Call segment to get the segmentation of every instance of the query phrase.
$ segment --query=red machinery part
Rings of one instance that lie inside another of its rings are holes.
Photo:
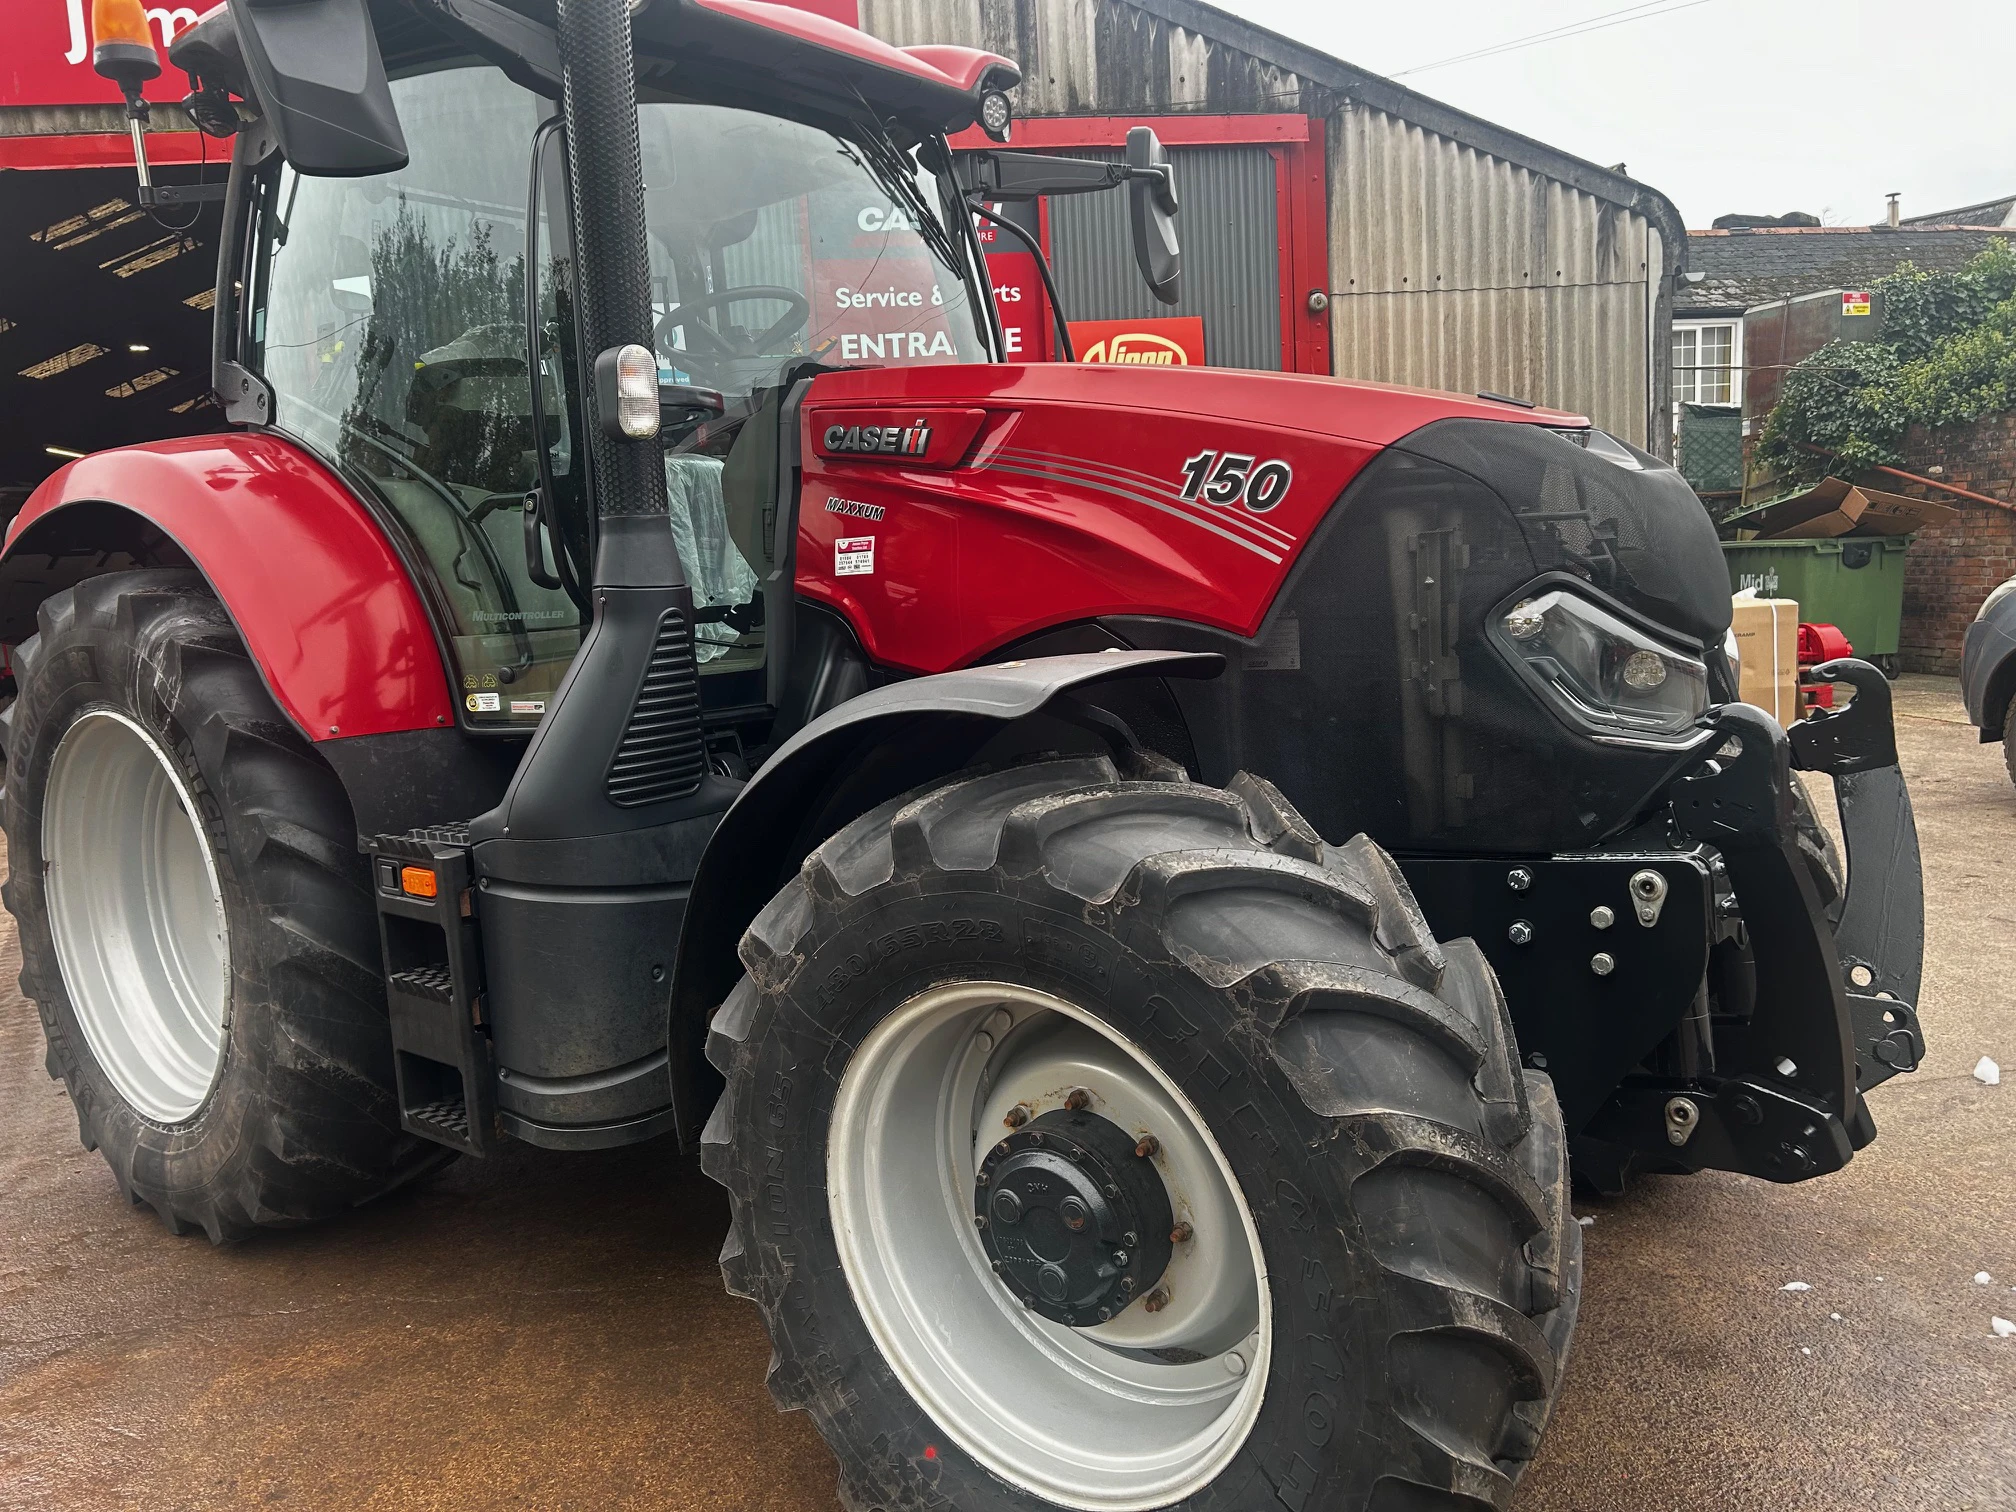
[[[1797,654],[1800,665],[1816,665],[1831,660],[1853,656],[1853,648],[1845,635],[1833,624],[1800,623],[1797,627]]]
[[[277,702],[310,740],[449,726],[455,718],[442,653],[416,589],[382,530],[346,486],[300,448],[275,436],[229,433],[168,440],[98,453],[63,467],[36,490],[9,528],[0,581],[17,557],[34,554],[36,525],[68,506],[104,501],[142,516],[168,535],[203,573],[230,614]]]
[[[1797,658],[1802,668],[1853,655],[1853,648],[1845,635],[1833,624],[1800,623],[1797,627]],[[1824,683],[1807,683],[1802,681],[1801,691],[1808,707],[1830,709],[1834,707],[1835,686]]]
[[[1302,547],[1351,479],[1383,446],[1434,420],[1459,416],[1559,426],[1587,424],[1576,417],[1383,386],[1217,369],[1037,364],[852,370],[818,377],[803,406],[804,489],[798,527],[796,588],[844,615],[876,662],[926,674],[954,669],[1037,630],[1107,614],[1162,615],[1253,635]]]

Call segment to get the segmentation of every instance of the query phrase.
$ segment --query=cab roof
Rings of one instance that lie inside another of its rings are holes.
[[[868,114],[912,137],[963,130],[977,119],[980,96],[990,88],[1007,89],[1020,81],[1020,69],[1009,59],[976,49],[946,46],[896,47],[828,18],[765,0],[648,0],[631,22],[641,81],[683,97],[722,103],[745,103],[846,117]],[[480,22],[482,10],[505,10],[550,33],[556,19],[555,0],[369,0],[387,70],[395,74],[471,49],[466,23]]]

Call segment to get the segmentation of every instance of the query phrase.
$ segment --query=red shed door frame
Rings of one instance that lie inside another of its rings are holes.
[[[1123,148],[1131,127],[1149,125],[1167,147],[1243,145],[1264,147],[1273,161],[1275,174],[1283,371],[1332,374],[1330,319],[1326,311],[1310,311],[1309,293],[1329,290],[1329,263],[1324,124],[1321,119],[1294,114],[1103,117],[1099,116],[1026,118],[1015,122],[1010,148],[1037,151]],[[990,149],[999,146],[974,127],[952,138],[954,149]],[[1041,204],[1040,235],[1047,255],[1051,248],[1048,201]],[[1046,321],[1044,357],[1054,356]]]

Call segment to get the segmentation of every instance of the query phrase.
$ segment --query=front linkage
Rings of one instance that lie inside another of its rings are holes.
[[[1922,880],[1910,801],[1898,767],[1888,683],[1873,665],[1846,658],[1820,666],[1816,677],[1853,686],[1856,699],[1841,710],[1817,713],[1787,732],[1760,710],[1738,702],[1713,709],[1707,721],[1723,738],[1706,764],[1672,785],[1671,816],[1677,836],[1715,849],[1727,879],[1718,910],[1746,935],[1755,975],[1754,1011],[1745,1018],[1716,1015],[1712,1069],[1684,1077],[1630,1076],[1588,1127],[1589,1135],[1691,1169],[1725,1168],[1784,1183],[1840,1170],[1876,1133],[1862,1094],[1897,1072],[1917,1069],[1924,1051],[1914,1006],[1922,961]],[[1830,924],[1819,888],[1797,839],[1795,768],[1833,776],[1852,869],[1838,924]]]

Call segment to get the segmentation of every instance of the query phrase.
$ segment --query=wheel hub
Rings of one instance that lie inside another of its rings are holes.
[[[1052,1321],[1076,1328],[1105,1322],[1154,1289],[1172,1255],[1173,1212],[1165,1184],[1133,1136],[1092,1112],[1057,1110],[1038,1117],[992,1147],[975,1177],[975,1223],[994,1272],[1027,1308]]]

